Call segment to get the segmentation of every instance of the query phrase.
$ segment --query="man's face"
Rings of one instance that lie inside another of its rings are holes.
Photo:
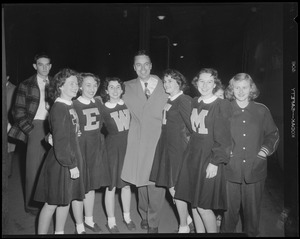
[[[150,73],[152,68],[152,64],[149,57],[144,55],[140,55],[135,57],[134,66],[134,70],[136,71],[138,78],[140,78],[142,80],[146,80],[150,77]]]
[[[46,58],[39,58],[36,63],[37,64],[33,64],[33,66],[37,71],[37,73],[40,77],[45,78],[48,76],[52,65],[51,66],[50,59]]]

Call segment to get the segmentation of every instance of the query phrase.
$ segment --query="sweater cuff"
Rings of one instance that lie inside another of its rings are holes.
[[[262,146],[260,150],[264,152],[268,157],[269,154],[269,150],[264,146]]]

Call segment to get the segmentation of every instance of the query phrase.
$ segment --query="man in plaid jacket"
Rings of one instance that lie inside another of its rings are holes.
[[[27,144],[26,161],[26,169],[25,176],[26,180],[25,185],[25,211],[30,214],[37,215],[39,208],[38,204],[32,200],[34,194],[35,186],[38,175],[39,169],[43,161],[46,150],[44,138],[49,131],[48,121],[47,119],[49,108],[49,102],[47,102],[47,93],[50,77],[48,76],[52,65],[50,57],[45,53],[35,55],[33,66],[37,73],[19,84],[16,93],[16,100],[13,106],[12,112],[15,123],[9,131],[8,136],[21,141]]]

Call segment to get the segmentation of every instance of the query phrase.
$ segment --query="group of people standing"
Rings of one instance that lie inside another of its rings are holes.
[[[239,73],[230,80],[225,92],[219,98],[216,93],[223,88],[217,72],[214,68],[202,68],[191,82],[200,93],[200,97],[192,98],[183,92],[188,83],[185,77],[176,69],[166,69],[161,79],[151,74],[152,64],[150,57],[146,51],[139,51],[134,57],[133,67],[137,75],[136,79],[124,82],[116,77],[107,78],[104,82],[105,95],[101,98],[96,93],[100,85],[100,79],[92,73],[79,73],[70,69],[62,69],[51,80],[48,76],[51,67],[50,58],[46,55],[36,55],[34,66],[38,74],[21,83],[17,93],[17,99],[13,110],[15,122],[13,129],[19,130],[20,139],[27,140],[26,173],[30,185],[26,183],[26,208],[32,200],[45,203],[39,215],[38,234],[47,234],[54,211],[56,211],[55,234],[62,234],[71,203],[76,225],[75,233],[83,234],[86,228],[95,232],[101,232],[99,225],[93,221],[95,190],[105,186],[105,207],[108,219],[106,226],[111,233],[119,233],[114,213],[116,188],[121,188],[121,197],[123,213],[123,221],[130,232],[137,228],[130,215],[131,185],[136,186],[138,191],[138,208],[141,218],[140,227],[150,233],[157,233],[167,190],[171,195],[179,216],[179,226],[178,233],[214,233],[218,232],[216,215],[222,216],[221,232],[228,233],[235,232],[241,205],[244,217],[244,232],[250,236],[257,236],[259,232],[260,207],[267,170],[267,157],[275,151],[278,145],[279,134],[270,112],[266,106],[252,101],[258,96],[259,92],[251,77],[245,73]],[[43,162],[43,150],[36,150],[38,144],[41,149],[44,139],[52,146]],[[49,117],[49,130],[42,128]],[[107,131],[105,137],[101,132],[103,125]],[[50,104],[42,103],[43,99],[49,99]],[[18,135],[11,130],[10,136]],[[33,168],[31,160],[36,164]]]

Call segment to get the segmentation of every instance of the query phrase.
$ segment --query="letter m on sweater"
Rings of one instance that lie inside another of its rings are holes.
[[[208,114],[208,110],[201,110],[200,114],[198,114],[198,111],[195,107],[192,111],[191,118],[191,122],[193,131],[194,131],[200,134],[208,134],[208,130],[205,126],[205,118]]]

